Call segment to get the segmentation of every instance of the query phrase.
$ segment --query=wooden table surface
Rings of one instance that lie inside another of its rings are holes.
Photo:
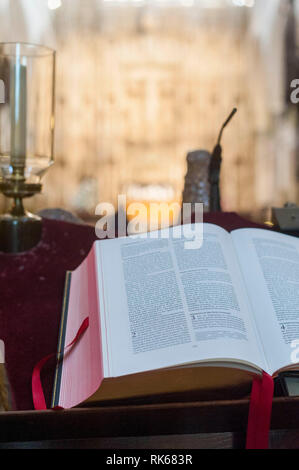
[[[248,414],[249,400],[241,400],[204,402],[170,403],[146,405],[108,406],[89,408],[82,408],[60,411],[37,411],[0,413],[0,448],[62,448],[137,449],[164,449],[241,448],[245,447],[245,437]],[[274,398],[273,406],[270,444],[271,448],[299,448],[299,398]]]

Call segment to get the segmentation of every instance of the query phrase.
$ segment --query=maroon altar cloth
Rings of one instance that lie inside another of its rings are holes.
[[[31,377],[33,369],[37,362],[45,356],[56,351],[57,346],[64,285],[66,271],[75,269],[85,258],[96,238],[94,227],[83,225],[77,225],[59,221],[44,219],[42,240],[37,247],[27,253],[18,255],[7,255],[0,252],[0,339],[4,340],[7,371],[12,389],[16,410],[33,410],[31,391]],[[214,223],[230,231],[237,228],[246,227],[262,227],[240,217],[234,213],[214,213],[204,215],[205,222]],[[54,360],[44,368],[43,379],[48,406],[51,398],[54,369]]]

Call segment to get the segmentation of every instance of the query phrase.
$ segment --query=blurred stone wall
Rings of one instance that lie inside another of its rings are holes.
[[[171,185],[178,201],[183,190],[187,152],[197,148],[212,150],[221,124],[235,105],[239,110],[223,137],[224,158],[221,178],[223,209],[241,212],[255,212],[275,203],[280,204],[293,197],[295,185],[292,120],[288,118],[284,129],[279,124],[279,113],[273,114],[266,91],[269,72],[262,67],[264,54],[252,29],[252,9],[231,7],[223,0],[224,8],[174,7],[145,5],[137,7],[127,3],[104,2],[97,0],[63,0],[63,6],[51,14],[49,28],[57,50],[57,71],[55,164],[44,179],[44,192],[28,204],[35,210],[46,207],[60,207],[79,212],[92,214],[97,203],[103,201],[115,203],[118,195],[124,192],[130,183],[145,184],[165,184]],[[284,178],[277,193],[277,181],[281,181],[282,174]],[[283,159],[276,157],[279,146]]]

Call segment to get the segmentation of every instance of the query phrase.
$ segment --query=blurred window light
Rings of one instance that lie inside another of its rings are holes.
[[[181,0],[180,3],[182,6],[189,7],[194,6],[194,2],[195,4],[194,0]]]
[[[175,6],[190,7],[197,6],[203,8],[217,8],[227,6],[233,0],[102,0],[103,3],[113,3],[118,4],[116,3],[138,4],[142,3],[155,5],[171,6]],[[253,1],[251,0],[245,0],[248,1]]]
[[[244,7],[254,7],[255,3],[255,0],[232,0],[232,2],[235,6]]]
[[[103,3],[113,3],[118,4],[122,3],[131,4],[146,4],[168,6],[168,7],[172,6],[176,7],[178,6],[187,7],[191,7],[196,6],[200,8],[207,8],[212,9],[217,8],[221,8],[233,5],[239,7],[251,7],[255,6],[255,0],[102,0]]]
[[[48,0],[48,8],[52,10],[54,10],[62,6],[62,0]]]

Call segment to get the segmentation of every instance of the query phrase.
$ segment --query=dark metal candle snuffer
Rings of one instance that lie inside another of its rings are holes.
[[[221,211],[220,182],[220,174],[222,159],[222,153],[221,140],[224,129],[232,119],[237,110],[235,107],[222,126],[218,138],[217,143],[212,154],[208,151],[204,150],[198,150],[188,153],[187,160],[188,169],[185,179],[185,185],[183,195],[183,202],[196,203],[203,203],[204,209],[205,212],[209,211],[213,212],[217,211]]]
[[[210,196],[210,211],[213,212],[217,211],[221,211],[220,183],[220,174],[222,159],[222,153],[221,140],[224,129],[231,120],[237,111],[235,107],[229,116],[222,126],[218,138],[217,143],[213,151],[211,158],[209,169]]]
[[[11,198],[13,202],[10,212],[0,217],[0,251],[7,253],[19,253],[29,250],[40,242],[42,231],[42,218],[25,211],[22,199],[30,197],[41,191],[41,178],[53,161],[54,107],[55,61],[55,51],[46,47],[22,43],[1,43],[0,48],[0,78],[5,76],[5,103],[0,105],[0,190],[6,197]]]

